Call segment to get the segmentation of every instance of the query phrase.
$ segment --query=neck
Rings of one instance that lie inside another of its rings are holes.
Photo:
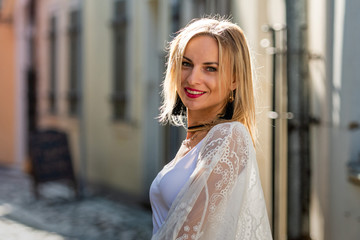
[[[206,124],[198,124],[200,125],[188,126],[187,131],[188,132],[195,132],[199,131],[204,130],[208,127],[207,126]]]
[[[187,112],[187,126],[195,126],[203,124],[207,124],[210,123],[217,118],[218,118],[218,115],[221,111],[222,107],[220,105],[219,108],[214,109],[192,110],[188,109]]]

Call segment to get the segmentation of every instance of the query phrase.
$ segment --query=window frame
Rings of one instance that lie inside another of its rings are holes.
[[[58,70],[57,66],[58,62],[58,50],[57,46],[58,42],[58,17],[54,14],[53,13],[50,17],[49,22],[49,47],[48,45],[49,53],[49,73],[48,100],[48,107],[49,113],[54,115],[58,112],[57,101],[57,84]]]
[[[112,78],[112,86],[110,99],[112,107],[112,117],[113,121],[130,121],[129,112],[129,97],[127,89],[128,88],[127,73],[128,66],[127,59],[128,59],[127,48],[129,46],[127,38],[129,30],[128,29],[128,23],[127,8],[128,4],[126,0],[116,0],[112,2],[114,3],[113,17],[111,21],[112,33],[112,39],[113,51],[112,60],[113,65]]]
[[[82,26],[81,19],[82,13],[80,9],[75,8],[70,10],[69,14],[68,37],[68,88],[67,92],[68,108],[68,115],[75,117],[79,115],[81,100],[81,82],[82,60],[81,52]]]

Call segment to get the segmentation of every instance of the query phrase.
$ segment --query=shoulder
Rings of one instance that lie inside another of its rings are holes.
[[[232,121],[234,122],[228,122],[220,123],[216,125],[210,130],[208,135],[220,134],[223,137],[227,137],[225,136],[232,137],[240,137],[248,139],[251,139],[250,133],[249,132],[245,125],[237,121]]]
[[[233,122],[226,122],[220,123],[216,125],[212,128],[212,130],[215,129],[219,128],[232,129],[234,128],[239,129],[243,129],[247,130],[246,129],[245,125],[240,122],[236,121],[231,121]]]
[[[216,165],[219,161],[223,162],[224,156],[227,160],[239,162],[240,161],[242,165],[246,165],[249,158],[254,152],[254,150],[252,142],[251,137],[247,129],[242,123],[238,122],[226,122],[215,125],[209,132],[205,139],[204,143],[201,148],[199,157],[205,165],[211,167]]]
[[[205,138],[205,142],[204,146],[209,144],[214,145],[215,142],[219,145],[235,143],[235,144],[248,145],[252,145],[252,142],[250,134],[247,128],[242,123],[235,121],[231,122],[228,122],[220,123],[214,126],[209,132]]]

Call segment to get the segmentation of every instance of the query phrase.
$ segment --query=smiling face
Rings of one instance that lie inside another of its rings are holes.
[[[205,35],[200,35],[193,38],[188,42],[183,56],[181,74],[181,85],[178,91],[178,93],[182,101],[187,108],[188,120],[195,123],[200,123],[209,122],[216,118],[217,115],[222,112],[222,110],[229,96],[230,89],[225,88],[224,86],[220,87],[219,70],[219,54],[218,43],[213,37]]]

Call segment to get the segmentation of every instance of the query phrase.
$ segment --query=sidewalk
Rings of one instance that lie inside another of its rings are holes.
[[[0,167],[0,240],[136,240],[146,240],[151,238],[152,227],[151,218],[151,212],[136,206],[130,206],[98,196],[88,197],[81,200],[74,200],[72,190],[62,184],[56,183],[49,183],[43,186],[40,191],[46,197],[36,200],[32,191],[32,183],[30,178],[26,175],[18,171]]]

